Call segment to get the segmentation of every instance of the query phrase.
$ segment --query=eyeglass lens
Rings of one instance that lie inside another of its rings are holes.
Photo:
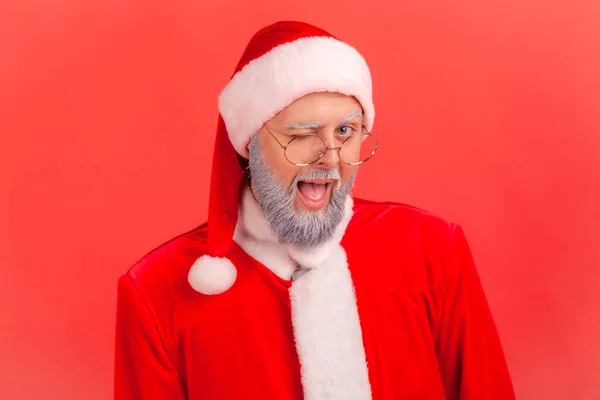
[[[289,143],[286,149],[286,156],[289,162],[296,164],[309,164],[317,161],[326,150],[325,142],[317,135],[310,134],[298,136]],[[339,152],[340,160],[345,163],[352,164],[363,162],[367,160],[373,155],[377,148],[377,142],[370,135],[361,133],[353,135],[344,141]]]

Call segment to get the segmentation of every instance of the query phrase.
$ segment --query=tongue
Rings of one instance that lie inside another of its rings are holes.
[[[326,184],[315,184],[307,182],[300,182],[298,186],[300,192],[306,197],[311,200],[316,201],[322,199],[326,192]]]

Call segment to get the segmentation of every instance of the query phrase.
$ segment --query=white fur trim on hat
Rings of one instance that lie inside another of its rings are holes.
[[[356,49],[345,43],[330,37],[310,37],[296,40],[276,47],[257,59],[253,60],[234,76],[221,93],[219,99],[219,111],[225,123],[231,142],[238,153],[247,159],[248,155],[246,147],[252,135],[279,112],[296,100],[310,93],[321,92],[336,92],[353,96],[360,102],[363,108],[365,126],[369,131],[372,127],[375,115],[372,97],[372,85],[370,72],[365,60]]]
[[[204,255],[196,260],[192,266],[188,274],[188,280],[193,289],[201,293],[208,295],[213,295],[222,293],[228,290],[232,286],[236,279],[237,275],[237,270],[230,260],[226,258],[220,258]]]

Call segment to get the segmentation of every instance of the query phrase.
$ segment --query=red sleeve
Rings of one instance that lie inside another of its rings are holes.
[[[514,390],[496,326],[480,281],[473,258],[462,228],[453,224],[450,256],[446,268],[446,285],[442,317],[437,344],[438,358],[447,400],[473,400],[477,399],[496,400],[504,400],[515,399]]]
[[[114,396],[115,400],[138,400],[157,399],[182,400],[187,398],[182,380],[171,362],[163,344],[158,327],[151,311],[138,291],[134,282],[129,275],[120,277],[118,286],[115,356]]]

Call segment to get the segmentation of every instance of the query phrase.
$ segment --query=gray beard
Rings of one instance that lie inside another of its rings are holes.
[[[249,168],[255,196],[263,211],[267,226],[280,243],[293,245],[299,248],[306,248],[315,247],[329,240],[344,217],[346,201],[355,180],[355,173],[342,188],[340,175],[337,169],[309,169],[299,173],[289,187],[285,187],[278,178],[265,163],[260,150],[258,135],[254,134],[251,139],[249,147]],[[335,179],[330,202],[322,211],[295,210],[294,201],[298,192],[298,182],[313,179]]]

